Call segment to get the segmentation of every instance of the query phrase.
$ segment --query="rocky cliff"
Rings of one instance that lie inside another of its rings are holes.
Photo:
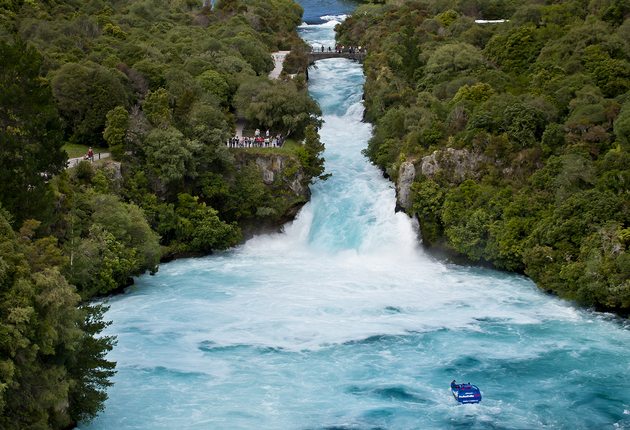
[[[255,235],[279,231],[285,223],[293,220],[301,208],[310,198],[311,194],[307,184],[310,178],[305,174],[297,158],[293,155],[258,152],[238,151],[234,153],[236,159],[235,167],[238,171],[248,166],[256,166],[265,185],[269,187],[274,197],[283,201],[281,213],[265,216],[258,216],[241,224],[244,241]]]
[[[458,150],[451,148],[439,151],[435,150],[432,155],[426,156],[419,160],[406,161],[401,164],[396,186],[397,196],[397,210],[403,210],[410,214],[412,209],[411,192],[411,188],[416,177],[421,174],[430,179],[440,175],[453,184],[458,184],[469,178],[475,178],[479,176],[478,170],[483,162],[487,161],[484,155],[472,153],[465,149]]]

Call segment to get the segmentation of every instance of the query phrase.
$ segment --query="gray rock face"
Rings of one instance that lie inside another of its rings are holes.
[[[284,165],[282,157],[257,157],[255,160],[256,165],[262,169],[263,175],[263,180],[265,184],[269,185],[273,184],[276,179],[279,172],[283,170]]]
[[[411,187],[415,178],[415,165],[410,161],[406,161],[401,164],[396,188],[398,204],[406,210],[412,210],[411,191]]]
[[[301,169],[297,170],[294,178],[290,179],[284,177],[283,173],[286,168],[286,156],[277,155],[279,156],[265,157],[257,157],[255,160],[256,165],[262,169],[263,180],[266,185],[271,185],[275,183],[279,177],[284,181],[288,182],[288,186],[295,195],[297,197],[302,196],[306,198],[310,197],[310,190],[305,189],[302,185],[301,181],[305,179]]]
[[[438,171],[443,170],[447,176],[455,182],[463,182],[468,176],[473,177],[479,176],[476,171],[482,162],[485,161],[486,156],[471,153],[466,149],[458,150],[450,148],[443,151],[436,151],[431,155],[423,158],[421,162],[421,173],[430,178],[434,177]]]

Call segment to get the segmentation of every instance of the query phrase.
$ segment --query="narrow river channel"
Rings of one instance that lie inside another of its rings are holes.
[[[343,59],[322,60],[310,73],[310,91],[323,108],[325,124],[320,133],[326,145],[326,168],[333,178],[312,187],[313,197],[283,234],[260,236],[232,250],[204,258],[183,260],[161,265],[158,275],[139,277],[136,289],[111,299],[107,318],[114,321],[106,332],[120,341],[109,357],[119,364],[104,412],[88,429],[259,429],[288,430],[343,429],[435,429],[630,428],[630,331],[622,319],[583,310],[540,292],[526,277],[481,268],[457,266],[428,256],[422,251],[413,220],[394,212],[395,194],[391,184],[360,154],[370,136],[370,125],[361,122],[363,73],[359,64]],[[328,17],[318,24],[312,19],[300,29],[303,37],[316,45],[333,46],[335,21]],[[448,388],[452,379],[479,384],[484,400],[478,405],[457,405]],[[319,15],[341,14],[350,2],[313,1],[305,16],[314,16],[315,5],[334,5]]]

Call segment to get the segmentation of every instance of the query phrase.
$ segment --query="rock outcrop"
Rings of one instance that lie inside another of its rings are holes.
[[[406,161],[401,164],[396,186],[397,196],[397,210],[401,209],[408,212],[412,209],[411,192],[411,187],[416,177],[415,164],[411,161]]]
[[[396,192],[397,200],[396,211],[405,211],[410,214],[413,205],[411,199],[411,188],[415,180],[417,175],[421,174],[432,180],[439,172],[450,182],[454,184],[458,184],[469,178],[475,178],[479,176],[478,170],[482,163],[488,160],[484,155],[471,153],[466,149],[457,150],[452,148],[439,151],[435,150],[432,155],[424,157],[418,162],[412,160],[403,162],[400,166],[398,177],[396,184]]]
[[[252,165],[259,169],[264,184],[269,188],[276,199],[282,199],[284,203],[282,213],[265,216],[259,216],[244,221],[240,224],[244,240],[248,239],[255,235],[275,232],[280,230],[284,224],[293,220],[301,208],[310,198],[311,193],[307,185],[309,179],[303,171],[301,165],[295,156],[283,154],[270,154],[240,151],[234,153],[236,159],[235,167],[238,171]]]
[[[293,193],[297,197],[310,198],[310,190],[301,184],[306,178],[301,169],[301,166],[296,170],[294,175],[286,175],[287,169],[294,169],[295,161],[292,157],[285,155],[262,156],[258,155],[255,159],[255,164],[262,169],[262,174],[263,180],[266,185],[272,185],[280,178],[283,182]]]
[[[422,158],[420,169],[422,174],[432,179],[441,170],[449,180],[455,183],[461,183],[468,177],[474,178],[478,176],[477,170],[486,157],[482,155],[472,153],[465,149],[458,150],[450,148],[440,151],[436,151],[431,155]]]

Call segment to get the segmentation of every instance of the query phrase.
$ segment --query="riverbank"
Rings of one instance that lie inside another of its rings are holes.
[[[371,125],[362,122],[361,89],[364,79],[361,69],[348,60],[325,60],[312,72],[309,90],[322,106],[325,123],[320,131],[331,179],[312,185],[313,196],[282,234],[260,235],[235,248],[205,258],[181,260],[163,265],[157,275],[139,277],[134,290],[110,300],[108,335],[117,335],[120,343],[110,356],[120,364],[106,409],[89,430],[135,430],[157,425],[191,429],[214,427],[268,430],[291,428],[333,428],[444,429],[456,425],[474,428],[588,427],[593,428],[628,424],[624,406],[630,403],[627,387],[630,337],[621,319],[584,310],[541,293],[527,277],[495,270],[453,264],[427,256],[416,240],[417,227],[406,215],[392,211],[396,201],[394,188],[361,154],[371,136]],[[483,389],[482,414],[462,410],[453,399],[448,386],[453,379],[474,381]],[[309,27],[310,40],[332,36],[323,29]],[[532,392],[512,389],[525,386],[538,388]]]
[[[428,19],[420,6],[365,5],[340,25],[337,44],[368,46],[369,55],[364,62],[366,119],[374,125],[374,135],[364,153],[395,182],[399,193],[398,207],[418,216],[425,245],[464,255],[475,261],[487,260],[498,268],[527,274],[541,289],[554,291],[562,298],[612,311],[628,308],[630,304],[628,230],[630,219],[623,208],[628,205],[626,185],[606,178],[629,171],[630,161],[624,128],[627,115],[627,90],[613,91],[606,86],[612,77],[595,77],[594,69],[585,69],[583,74],[562,74],[550,85],[535,70],[577,34],[605,24],[606,19],[592,16],[593,22],[575,22],[567,32],[543,39],[530,52],[535,65],[517,60],[523,56],[509,49],[510,38],[528,33],[533,39],[550,29],[543,21],[532,27],[516,19],[482,28],[462,11],[444,11]],[[572,79],[591,79],[589,88],[599,95],[586,105],[581,104],[585,93],[571,88]],[[396,63],[386,42],[394,38],[409,40],[396,51],[402,60]],[[614,26],[601,40],[617,40],[619,32]],[[587,63],[589,47],[574,54]],[[469,38],[475,31],[487,34],[483,41]],[[468,61],[446,61],[460,56]],[[558,59],[553,67],[563,67],[564,63]],[[630,67],[630,58],[622,60]]]

